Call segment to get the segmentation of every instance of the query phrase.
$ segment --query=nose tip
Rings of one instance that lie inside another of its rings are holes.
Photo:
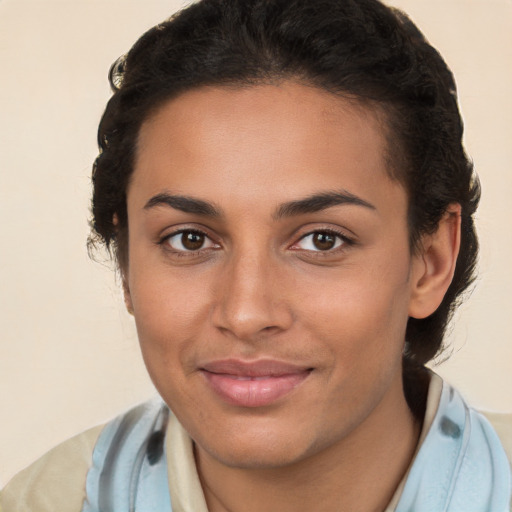
[[[248,312],[247,303],[238,303],[242,306],[233,311],[225,311],[221,321],[217,323],[218,329],[224,332],[233,334],[237,338],[241,340],[252,341],[264,336],[279,332],[285,328],[268,313],[261,311],[255,311],[253,307],[251,311]]]
[[[226,333],[230,333],[239,339],[250,341],[281,332],[289,328],[292,322],[292,315],[284,297],[283,290],[272,266],[261,263],[252,264],[247,260],[240,260],[239,264],[229,269],[220,279],[217,297],[213,312],[213,322],[218,329]]]

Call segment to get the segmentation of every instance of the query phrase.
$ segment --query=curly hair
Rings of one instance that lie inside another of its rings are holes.
[[[107,106],[99,127],[98,140],[100,151],[93,168],[92,231],[89,244],[102,243],[113,252],[122,271],[128,263],[126,191],[132,172],[140,125],[164,102],[187,90],[207,85],[243,86],[287,80],[299,81],[339,95],[347,96],[381,109],[387,121],[389,175],[403,185],[408,195],[408,217],[411,251],[415,251],[422,234],[434,232],[450,204],[460,203],[462,228],[461,245],[452,282],[439,308],[429,317],[422,319],[409,318],[406,332],[405,377],[409,368],[420,368],[441,350],[446,326],[463,293],[473,280],[478,247],[472,216],[479,202],[480,188],[462,144],[463,126],[458,108],[455,83],[451,72],[442,58],[405,14],[373,0],[201,0],[146,32],[128,53],[113,63],[109,77],[114,93]]]

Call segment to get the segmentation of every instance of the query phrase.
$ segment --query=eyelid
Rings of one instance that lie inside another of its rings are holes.
[[[157,244],[163,246],[165,250],[178,255],[195,255],[201,252],[208,251],[208,250],[220,248],[220,244],[214,240],[212,236],[207,231],[207,230],[196,227],[186,226],[176,228],[162,236],[158,240]],[[173,247],[169,244],[169,240],[184,233],[194,233],[205,237],[210,243],[207,247],[202,247],[196,250],[180,249]]]
[[[346,231],[330,227],[320,227],[309,229],[304,233],[299,236],[296,240],[289,248],[293,250],[301,251],[310,253],[321,256],[326,256],[334,254],[347,249],[347,248],[356,244],[355,237],[347,235]],[[310,249],[305,249],[297,246],[302,240],[319,233],[323,233],[331,235],[339,239],[342,242],[329,249],[325,250],[317,249],[318,250]]]

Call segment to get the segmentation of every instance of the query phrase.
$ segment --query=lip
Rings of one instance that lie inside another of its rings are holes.
[[[251,362],[231,359],[208,362],[199,368],[211,389],[225,402],[240,407],[261,407],[272,404],[289,393],[308,378],[313,368],[301,366],[275,360],[260,360]]]

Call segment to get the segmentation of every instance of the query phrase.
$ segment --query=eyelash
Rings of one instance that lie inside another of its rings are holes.
[[[336,243],[340,242],[338,245],[330,249],[322,250],[321,249],[315,250],[305,250],[310,256],[317,257],[328,257],[346,250],[347,248],[356,244],[355,240],[347,236],[344,232],[329,228],[320,229],[320,228],[308,232],[301,236],[291,247],[292,248],[308,237],[318,234],[329,235],[339,240],[334,242]],[[301,250],[300,248],[293,250]]]
[[[345,250],[349,247],[357,244],[353,239],[349,237],[343,232],[331,228],[315,229],[304,234],[288,248],[298,251],[303,251],[314,257],[327,257]],[[214,250],[220,247],[220,244],[214,242],[210,236],[203,230],[189,228],[191,229],[181,229],[168,234],[163,237],[158,241],[158,245],[163,246],[165,250],[171,252],[174,256],[181,257],[193,257],[198,255],[202,252],[207,251]],[[211,245],[208,247],[201,247],[196,250],[175,249],[170,246],[169,241],[173,238],[186,233],[194,235],[198,235],[210,241]],[[319,249],[317,250],[293,248],[308,237],[317,234],[321,234],[333,236],[336,240],[334,248],[323,250]]]
[[[196,229],[181,229],[168,234],[163,237],[158,241],[158,245],[162,246],[167,251],[178,257],[192,257],[197,256],[201,252],[218,249],[219,244],[215,243],[212,239],[206,232]],[[170,246],[169,241],[173,238],[185,234],[198,235],[211,242],[211,246],[205,248],[201,247],[196,250],[183,250],[175,249]]]

